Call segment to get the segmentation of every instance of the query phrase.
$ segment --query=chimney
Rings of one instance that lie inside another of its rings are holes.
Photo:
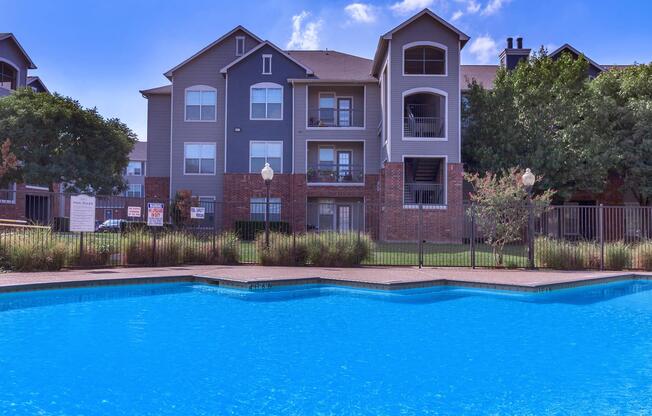
[[[515,69],[519,62],[523,61],[528,59],[530,54],[530,49],[523,49],[523,37],[516,37],[516,48],[514,48],[514,37],[507,37],[507,45],[506,49],[501,52],[499,56],[500,60],[500,64],[509,70]]]

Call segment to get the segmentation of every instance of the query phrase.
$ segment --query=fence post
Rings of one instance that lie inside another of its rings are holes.
[[[528,199],[528,229],[527,233],[528,241],[528,269],[535,269],[534,254],[534,220],[533,203],[531,194]]]
[[[157,241],[157,228],[153,226],[152,235],[153,242],[152,247],[152,265],[155,266],[157,262],[156,255],[157,249],[156,251]]]
[[[419,202],[419,207],[418,228],[417,233],[419,242],[418,245],[418,267],[422,269],[423,263],[423,238],[422,234],[423,224],[423,207],[422,202]]]
[[[599,223],[598,225],[599,231],[600,253],[600,270],[605,270],[604,253],[604,205],[601,203],[599,206],[599,212],[598,219]]]
[[[472,269],[476,269],[476,248],[475,243],[476,245],[475,226],[476,228],[475,221],[475,206],[471,205],[470,213],[471,215],[471,224],[470,241],[470,245],[471,265]]]
[[[80,232],[79,245],[79,257],[80,261],[83,256],[84,246],[84,232]]]

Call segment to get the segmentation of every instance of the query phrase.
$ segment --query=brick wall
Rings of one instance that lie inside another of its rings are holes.
[[[145,176],[145,194],[146,198],[157,199],[170,200],[170,184],[169,177],[151,177]]]
[[[389,241],[419,240],[419,236],[427,241],[456,243],[461,242],[463,235],[464,214],[462,188],[463,178],[463,171],[462,164],[450,164],[446,165],[447,173],[447,206],[434,208],[424,209],[421,214],[418,209],[403,207],[403,163],[386,163],[380,175],[381,188],[380,197],[382,204],[378,225],[380,238]]]

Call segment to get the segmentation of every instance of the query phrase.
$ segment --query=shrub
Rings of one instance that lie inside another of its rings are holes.
[[[65,243],[57,238],[48,230],[42,230],[27,230],[23,232],[9,234],[6,238],[0,239],[2,241],[0,251],[2,255],[5,267],[12,270],[25,272],[34,271],[54,271],[59,270],[67,264],[70,257],[69,251]]]
[[[153,246],[152,235],[149,233],[142,230],[124,234],[125,260],[126,264],[131,265],[149,265],[153,264],[153,260],[152,256]]]
[[[216,249],[216,253],[213,253],[213,263],[218,264],[235,264],[239,263],[240,257],[239,250],[240,240],[235,232],[226,232],[218,236],[218,243]]]
[[[637,246],[635,250],[636,254],[635,259],[635,268],[644,270],[648,271],[652,271],[652,242],[647,241],[641,243]]]
[[[330,266],[343,267],[359,265],[371,255],[373,244],[369,236],[352,232],[339,233],[337,232],[325,232],[323,233],[312,233],[305,236],[307,242],[308,256],[308,261],[312,264],[318,266]]]
[[[535,255],[536,265],[539,267],[563,270],[575,270],[589,268],[599,268],[600,264],[599,249],[595,243],[587,242],[581,242],[577,243],[564,240],[560,240],[544,237],[540,237],[535,240]]]
[[[609,243],[605,244],[605,268],[609,270],[620,270],[627,269],[632,267],[632,255],[630,246],[622,242],[616,242],[614,243]]]
[[[173,266],[182,264],[184,260],[184,241],[186,244],[191,237],[182,233],[173,233],[175,232],[161,235],[157,237],[155,254],[156,258],[156,264],[160,266]]]
[[[277,232],[271,232],[269,248],[265,246],[265,236],[263,232],[257,235],[256,242],[256,246],[259,256],[259,260],[262,265],[282,266],[302,266],[307,263],[308,253],[306,244],[306,240],[304,236],[293,236]]]
[[[84,267],[103,266],[108,264],[112,253],[115,251],[110,244],[100,244],[96,246],[91,245],[87,247],[85,245],[82,255],[77,258],[78,265]]]

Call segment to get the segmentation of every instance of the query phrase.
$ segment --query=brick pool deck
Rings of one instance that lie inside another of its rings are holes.
[[[638,272],[549,271],[501,270],[457,268],[371,267],[348,268],[235,266],[185,266],[179,267],[123,268],[30,273],[0,273],[0,292],[5,292],[68,287],[184,281],[194,281],[247,289],[262,289],[274,286],[298,284],[330,284],[378,289],[399,289],[445,285],[527,291],[543,291],[576,286],[636,278],[652,279],[652,273]]]

